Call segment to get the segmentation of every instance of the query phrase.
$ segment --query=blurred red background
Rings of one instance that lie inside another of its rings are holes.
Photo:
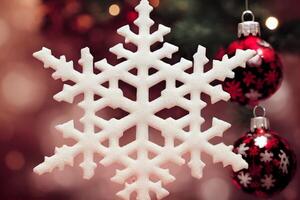
[[[135,17],[135,13],[131,12],[137,1],[101,1],[104,5],[108,4],[106,9],[92,11],[99,14],[96,21],[91,9],[82,12],[81,1],[71,0],[67,1],[13,0],[0,0],[0,64],[0,200],[68,200],[94,200],[98,199],[105,200],[116,199],[115,194],[122,186],[110,182],[110,178],[114,173],[115,166],[108,168],[98,167],[94,178],[89,181],[82,180],[81,169],[68,167],[62,172],[56,170],[51,174],[39,176],[32,172],[33,167],[43,161],[44,155],[52,155],[55,146],[63,145],[63,140],[60,134],[54,129],[55,125],[81,115],[81,111],[74,106],[56,102],[51,98],[62,88],[61,82],[52,80],[50,70],[43,69],[41,64],[32,57],[32,53],[44,46],[52,49],[54,54],[58,56],[64,54],[70,59],[78,60],[81,47],[90,45],[96,61],[106,57],[113,59],[112,55],[108,54],[108,48],[123,40],[115,32],[116,28],[131,22]],[[280,53],[284,66],[284,82],[280,89],[273,97],[262,103],[267,109],[267,114],[271,122],[271,127],[289,141],[299,160],[300,146],[297,141],[300,134],[299,122],[300,114],[300,99],[297,94],[300,90],[299,78],[300,49],[286,47]],[[203,179],[197,180],[190,177],[188,169],[171,166],[171,170],[177,178],[175,182],[167,186],[171,194],[166,199],[172,200],[181,199],[193,200],[200,199],[210,200],[219,199],[256,199],[256,197],[250,196],[235,188],[231,182],[230,175],[230,169],[223,169],[220,164],[212,164],[211,158],[206,155],[205,160],[209,163],[205,169]],[[218,117],[232,123],[233,127],[225,135],[224,139],[226,144],[231,144],[243,134],[249,127],[251,111],[234,104],[220,103],[215,106],[210,106],[203,114],[210,119],[221,107],[225,113],[217,113]],[[300,19],[299,7],[300,2],[296,0],[285,1],[261,1],[262,5],[268,8],[270,13],[278,18],[281,25],[291,21]],[[285,190],[271,199],[282,199],[295,200],[299,199],[300,175],[296,172],[296,176]],[[159,8],[157,20],[164,24],[172,24],[172,19],[164,21],[161,13],[164,0],[156,0],[151,3]],[[109,6],[114,3],[120,6],[120,13],[116,9],[109,10]],[[231,26],[236,26],[234,19]],[[265,34],[272,35],[272,31]],[[240,4],[240,1],[232,1]]]

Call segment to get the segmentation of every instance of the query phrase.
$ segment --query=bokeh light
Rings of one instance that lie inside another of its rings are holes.
[[[20,1],[20,6],[15,6],[14,12],[11,13],[10,20],[11,25],[16,29],[23,31],[31,31],[38,27],[38,26],[41,22],[41,17],[45,16],[42,9],[37,9],[35,8],[39,6],[39,1],[37,0],[27,0],[25,1]],[[31,10],[31,12],[28,11]]]
[[[265,23],[266,27],[271,30],[275,30],[279,25],[279,22],[277,18],[272,16],[268,17]]]
[[[153,7],[158,7],[160,3],[160,0],[151,0],[150,2]]]
[[[69,1],[66,5],[65,10],[69,15],[77,13],[80,9],[80,4],[76,1]]]
[[[84,32],[82,31],[86,31],[91,28],[94,22],[93,18],[89,15],[85,14],[83,14],[77,17],[77,26],[78,30]]]
[[[41,106],[43,102],[45,95],[46,88],[44,86],[42,77],[40,77],[33,70],[31,71],[25,70],[25,66],[21,64],[15,63],[11,63],[15,68],[4,74],[0,83],[0,90],[3,96],[4,101],[14,110],[18,112],[23,112],[21,111],[29,110],[33,111]]]
[[[115,4],[111,4],[113,5],[110,5],[109,10],[109,14],[113,16],[115,16],[119,15],[121,10],[119,5]]]
[[[53,53],[57,57],[64,53],[69,60],[76,60],[75,68],[81,70],[77,62],[82,47],[89,46],[95,57],[95,61],[107,57],[108,49],[116,43],[122,41],[115,31],[120,25],[130,24],[137,19],[137,13],[133,8],[140,0],[109,1],[87,0],[1,0],[0,4],[0,48],[2,52],[0,56],[1,63],[0,72],[0,143],[2,180],[1,185],[1,199],[6,200],[33,199],[54,200],[114,200],[118,198],[114,195],[124,187],[109,180],[115,173],[117,165],[107,168],[100,166],[96,169],[95,177],[88,181],[82,179],[82,170],[78,165],[82,160],[82,154],[75,159],[74,167],[66,166],[64,171],[55,170],[51,173],[40,176],[32,172],[32,168],[42,162],[45,156],[52,156],[55,146],[69,145],[75,142],[64,138],[54,126],[68,121],[72,118],[76,123],[82,115],[82,110],[64,103],[59,103],[51,98],[62,88],[61,81],[54,81],[51,77],[51,70],[42,70],[42,64],[34,59],[31,55],[43,46],[53,49]],[[292,53],[285,50],[293,49],[287,44],[284,50],[281,46],[288,40],[293,44],[298,42],[290,31],[289,36],[279,33],[286,27],[294,31],[296,26],[289,23],[290,19],[298,19],[290,10],[297,9],[300,4],[297,0],[292,0],[297,3],[283,3],[277,0],[263,5],[257,4],[252,8],[263,9],[269,13],[273,12],[275,17],[267,20],[261,12],[256,12],[257,18],[266,20],[262,25],[269,30],[274,30],[264,36],[268,42],[276,41],[279,52],[285,67],[283,84],[278,92],[262,104],[267,108],[267,115],[271,122],[271,128],[283,133],[282,136],[288,140],[295,151],[299,160],[300,143],[296,143],[300,132],[298,124],[300,101],[296,94],[300,91],[299,76],[300,72],[299,68],[300,58],[298,50]],[[172,43],[176,43],[185,51],[191,54],[194,50],[191,44],[202,44],[206,41],[210,50],[214,51],[214,45],[220,46],[236,33],[230,31],[219,33],[225,27],[232,26],[240,19],[232,17],[231,22],[225,23],[213,23],[212,20],[227,18],[229,12],[235,13],[241,5],[231,2],[232,8],[220,3],[217,7],[207,0],[180,0],[174,1],[148,0],[153,7],[158,7],[151,16],[163,24],[172,26],[172,32],[167,40]],[[188,167],[180,167],[174,164],[168,163],[166,168],[170,168],[171,174],[176,177],[176,181],[165,186],[171,193],[165,200],[189,200],[194,199],[209,200],[220,199],[224,200],[251,199],[255,198],[235,189],[228,176],[230,172],[223,170],[220,163],[215,165],[211,164],[206,167],[203,178],[199,180],[192,178]],[[249,116],[238,108],[226,103],[207,108],[206,116],[211,116],[221,109],[218,118],[231,121],[233,126],[224,139],[226,144],[231,144],[239,137],[243,130],[249,129]],[[299,172],[291,184],[283,191],[274,198],[293,200],[299,199]],[[215,10],[213,18],[207,16],[203,25],[204,29],[221,36],[217,41],[213,36],[208,36],[189,28],[202,22],[201,17],[212,11]],[[210,156],[203,155],[206,162],[211,160]],[[257,56],[252,61],[257,63],[261,57]],[[183,155],[188,161],[190,155]],[[257,143],[265,143],[260,138]],[[222,105],[228,107],[224,111]],[[100,156],[94,160],[100,161]],[[81,125],[75,124],[81,129]]]
[[[217,199],[228,200],[230,195],[230,190],[229,183],[231,182],[226,181],[221,178],[217,177],[215,177],[206,181],[201,185],[200,190],[200,194],[199,199],[208,200],[213,200]]]
[[[17,151],[11,151],[7,153],[5,157],[5,163],[8,169],[15,171],[18,170],[22,169],[25,164],[25,160],[23,154],[21,152]]]

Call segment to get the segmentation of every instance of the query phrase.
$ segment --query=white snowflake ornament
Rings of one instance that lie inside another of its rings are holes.
[[[215,80],[223,81],[226,77],[233,78],[234,74],[232,70],[240,66],[245,67],[245,63],[255,55],[254,51],[248,50],[244,51],[238,50],[235,56],[229,59],[226,55],[222,61],[214,61],[212,69],[205,73],[203,67],[208,61],[205,55],[205,48],[200,45],[194,57],[194,65],[190,60],[182,59],[176,65],[171,65],[161,60],[166,57],[171,58],[172,54],[178,51],[178,47],[168,43],[164,43],[163,48],[153,52],[149,49],[155,42],[163,42],[163,38],[171,29],[160,24],[154,33],[150,33],[150,28],[154,23],[150,17],[152,9],[147,0],[141,0],[140,4],[135,8],[139,15],[135,23],[139,29],[139,33],[133,33],[128,25],[119,29],[118,33],[125,37],[125,42],[137,45],[137,52],[126,50],[121,43],[109,50],[120,58],[126,59],[115,66],[110,65],[106,59],[95,63],[95,67],[101,71],[100,73],[93,73],[93,58],[88,48],[83,49],[79,63],[83,69],[82,73],[74,70],[72,62],[67,62],[64,56],[58,59],[51,55],[51,51],[45,48],[33,55],[43,62],[45,67],[54,69],[53,78],[75,82],[73,86],[65,84],[62,91],[54,96],[54,100],[72,103],[74,98],[80,94],[84,94],[84,99],[79,105],[85,112],[80,121],[84,127],[83,133],[76,129],[73,120],[56,127],[66,138],[70,138],[76,141],[75,145],[56,148],[55,154],[50,157],[46,157],[43,163],[34,168],[34,172],[41,174],[51,171],[55,168],[63,169],[65,165],[73,165],[74,158],[79,154],[83,154],[83,162],[79,165],[83,170],[85,180],[93,177],[97,164],[94,159],[94,154],[99,154],[104,158],[99,162],[106,167],[117,162],[125,167],[121,170],[117,170],[116,175],[110,180],[125,185],[125,188],[116,194],[123,199],[129,200],[132,193],[136,191],[138,200],[150,200],[150,192],[155,193],[157,198],[161,199],[169,194],[162,186],[175,180],[168,170],[160,166],[168,162],[173,162],[182,166],[185,162],[183,155],[190,152],[191,158],[188,164],[194,177],[201,178],[205,164],[201,159],[201,153],[205,152],[213,157],[214,162],[222,162],[224,166],[232,165],[234,172],[249,167],[241,156],[232,152],[232,146],[227,146],[222,143],[214,145],[208,141],[217,136],[221,136],[231,125],[214,117],[211,129],[201,132],[201,125],[205,122],[201,115],[201,111],[207,104],[199,98],[201,93],[209,94],[213,104],[221,100],[228,101],[230,97],[228,93],[224,92],[221,85],[213,86],[209,84]],[[168,109],[175,106],[180,107],[190,112],[185,116],[176,120],[172,118],[163,119],[154,114],[166,108]],[[106,120],[95,114],[106,107],[119,108],[129,113],[125,118]],[[136,101],[126,98],[118,85],[121,80],[135,87],[137,91]],[[162,81],[166,81],[166,87],[159,98],[149,102],[149,88]],[[124,146],[120,146],[120,139],[126,130],[136,126],[136,140]],[[164,145],[160,146],[149,140],[149,127],[159,130],[164,138]],[[148,72],[150,68],[155,68],[158,72],[152,75]],[[137,75],[132,74],[128,71],[137,68]],[[183,82],[182,86],[176,88],[176,81]],[[189,68],[193,68],[193,73],[184,72]],[[108,148],[102,144],[105,140],[109,143]],[[160,181],[155,182],[150,176],[153,176]],[[100,96],[100,100],[95,100],[93,96]],[[109,87],[101,85],[108,81]],[[175,145],[175,140],[181,141],[179,145]],[[136,153],[136,158],[130,157],[132,153]],[[190,100],[184,97],[190,93]],[[134,182],[128,183],[133,176]],[[149,158],[150,153],[156,156]],[[184,130],[188,125],[189,131]],[[96,132],[97,128],[101,130]]]

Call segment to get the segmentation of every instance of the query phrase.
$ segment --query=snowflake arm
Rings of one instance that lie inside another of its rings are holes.
[[[199,134],[201,125],[205,120],[198,115],[206,105],[203,101],[199,100],[199,91],[202,91],[212,97],[212,104],[220,100],[228,100],[227,96],[229,95],[221,89],[217,90],[209,84],[212,80],[212,75],[203,74],[203,67],[208,61],[205,55],[205,49],[199,45],[198,51],[194,57],[194,74],[185,80],[190,88],[197,88],[196,92],[189,89],[182,90],[181,88],[177,89],[178,92],[185,91],[179,95],[173,94],[173,96],[183,96],[190,91],[191,93],[191,102],[187,105],[191,105],[192,109],[188,109],[191,119],[190,128],[192,129],[182,146],[178,147],[184,153],[188,151],[191,153],[191,158],[189,165],[192,171],[192,175],[198,178],[202,178],[202,170],[205,165],[201,160],[200,152],[205,152],[213,156],[214,162],[222,161],[224,166],[231,165],[233,166],[234,172],[248,167],[248,164],[242,159],[241,155],[237,155],[232,152],[232,146],[228,147],[222,143],[217,145],[210,145],[207,141],[216,136],[222,136],[223,132],[229,128],[229,124],[217,119],[213,119],[213,124],[212,128],[201,134]],[[234,57],[229,60],[227,59],[223,60],[218,68],[213,67],[212,71],[219,68],[223,69],[226,68],[230,71],[242,64],[236,64],[237,63],[241,63],[245,64],[247,60],[253,56],[253,51],[246,51],[242,57],[240,52]],[[221,79],[217,72],[214,79]],[[223,76],[226,77],[228,73],[223,73]],[[235,67],[233,67],[227,63],[234,64]],[[198,88],[194,85],[199,84]],[[170,95],[162,95],[166,97]]]
[[[65,165],[68,165],[73,166],[74,158],[75,157],[77,156],[81,149],[82,148],[78,145],[76,145],[71,147],[69,146],[64,146],[60,148],[56,148],[55,151],[55,155],[54,155],[51,157],[45,157],[45,161],[41,164],[37,166],[34,168],[34,172],[41,175],[47,172],[52,172],[54,168],[58,167],[61,170],[63,170]]]
[[[231,165],[233,169],[234,172],[238,171],[242,169],[248,168],[248,164],[247,162],[243,160],[241,155],[238,155],[232,152],[233,147],[232,145],[228,146],[223,143],[221,143],[216,145],[207,144],[212,147],[210,149],[208,146],[208,150],[206,150],[209,154],[213,156],[213,159],[214,163],[221,162],[222,162],[224,167]]]
[[[213,162],[222,162],[224,167],[231,164],[234,171],[238,171],[245,168],[249,168],[247,162],[241,159],[241,155],[238,155],[232,152],[233,146],[226,146],[225,144],[221,143],[216,145],[212,145],[208,143],[209,147],[207,153],[214,156],[213,157]],[[231,125],[223,121],[216,118],[213,118],[212,127],[203,133],[203,134],[206,139],[206,141],[208,141],[214,137],[219,136],[217,137],[222,137],[224,132],[231,127]]]
[[[60,148],[56,148],[55,154],[51,157],[46,157],[44,162],[35,168],[34,171],[40,174],[50,172],[57,167],[63,170],[65,164],[73,165],[73,160],[79,153],[83,153],[83,161],[80,165],[84,172],[84,178],[89,179],[94,175],[94,171],[97,165],[94,161],[93,158],[94,153],[104,154],[105,148],[98,141],[99,135],[95,133],[94,128],[93,119],[96,118],[94,104],[94,90],[101,91],[97,86],[93,72],[93,58],[88,49],[83,49],[81,58],[79,62],[83,67],[83,73],[81,74],[60,60],[56,59],[52,56],[50,51],[44,48],[41,52],[33,54],[45,63],[45,66],[51,66],[55,71],[55,78],[60,78],[63,80],[70,80],[76,83],[73,87],[65,84],[63,90],[55,96],[55,99],[59,101],[63,100],[69,102],[73,102],[74,97],[82,93],[84,94],[84,101],[79,104],[86,112],[80,121],[84,124],[84,134],[75,129],[73,121],[57,126],[57,129],[63,133],[64,137],[71,138],[78,142],[73,146],[64,146]],[[65,70],[70,70],[71,77],[68,73]]]
[[[154,32],[151,36],[151,39],[150,40],[152,44],[156,43],[157,42],[163,42],[163,37],[169,33],[170,33],[171,29],[170,28],[165,26],[161,24],[158,26],[158,30]]]
[[[222,81],[224,81],[226,77],[227,78],[234,78],[234,74],[233,70],[238,67],[246,68],[246,63],[249,59],[249,57],[252,58],[256,53],[251,50],[242,50],[238,49],[236,52],[235,56],[229,59],[227,55],[223,55],[222,61],[214,60],[212,70],[211,70],[205,74],[208,80],[212,81],[216,79]]]
[[[253,58],[254,52],[251,50],[247,50],[245,51],[241,50],[237,50],[235,56],[229,59],[227,55],[225,55],[221,61],[214,60],[213,62],[213,66],[211,70],[204,74],[206,81],[210,83],[214,80],[224,81],[226,77],[227,78],[234,78],[234,74],[233,70],[238,67],[242,67],[244,68],[246,67],[246,63],[252,56]],[[207,94],[211,95],[212,100],[211,98],[212,103],[216,103],[220,100],[228,101],[230,99],[230,95],[227,92],[223,91],[222,86],[220,85],[216,85],[214,90],[210,90],[213,92],[205,91],[208,92]]]
[[[138,44],[138,42],[139,38],[137,34],[133,33],[130,29],[130,26],[128,25],[122,27],[117,30],[117,33],[125,38],[125,43],[132,43],[136,45]]]
[[[44,67],[49,69],[49,67],[55,70],[55,71],[52,75],[54,79],[58,79],[61,78],[63,82],[64,81],[71,80],[69,81],[77,82],[81,76],[81,74],[75,70],[74,70],[72,61],[68,62],[67,63],[66,58],[65,56],[61,56],[59,60],[53,56],[52,55],[51,50],[44,47],[41,51],[34,53],[33,56],[44,63]]]

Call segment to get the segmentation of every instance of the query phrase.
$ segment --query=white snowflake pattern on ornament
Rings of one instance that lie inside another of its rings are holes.
[[[252,100],[258,100],[262,95],[262,94],[255,90],[251,89],[250,92],[245,94],[246,97]]]
[[[281,153],[279,154],[280,160],[280,166],[279,166],[282,171],[282,172],[287,174],[288,172],[289,159],[288,158],[286,154],[283,150],[280,150]]]
[[[208,61],[205,55],[205,47],[199,46],[193,62],[183,59],[173,66],[161,60],[166,57],[171,58],[174,53],[178,51],[178,47],[165,42],[161,49],[151,52],[151,46],[158,42],[163,42],[163,38],[171,29],[160,24],[157,31],[151,33],[150,28],[154,23],[150,16],[152,8],[147,0],[141,0],[140,4],[135,9],[140,15],[134,23],[139,29],[138,33],[133,33],[128,25],[119,29],[118,33],[125,38],[125,43],[131,43],[137,46],[137,52],[128,51],[121,43],[110,49],[117,57],[126,60],[114,66],[110,65],[105,59],[95,63],[95,67],[100,70],[100,73],[93,73],[93,58],[88,48],[82,49],[79,63],[83,69],[82,74],[73,68],[73,62],[67,62],[64,56],[58,59],[51,55],[51,50],[44,48],[33,55],[43,62],[45,67],[54,69],[53,78],[74,82],[74,85],[65,84],[62,91],[54,96],[55,100],[73,103],[74,98],[80,94],[84,94],[83,101],[79,105],[85,112],[80,121],[85,128],[82,132],[76,129],[73,121],[57,126],[65,138],[70,138],[76,141],[76,145],[56,148],[54,156],[46,157],[44,162],[37,166],[34,171],[39,174],[50,172],[55,168],[63,169],[65,165],[73,165],[73,161],[76,156],[83,153],[83,162],[79,165],[83,170],[85,179],[92,178],[97,165],[94,159],[94,154],[100,154],[103,158],[100,162],[103,166],[108,166],[114,163],[121,163],[124,168],[117,171],[112,181],[125,185],[124,189],[116,194],[121,198],[129,200],[132,193],[137,193],[137,200],[150,200],[150,192],[154,193],[159,200],[170,194],[161,186],[175,180],[168,169],[160,167],[165,163],[173,162],[179,165],[185,164],[183,154],[190,153],[191,157],[188,163],[193,177],[201,178],[203,169],[205,165],[201,158],[201,153],[204,152],[212,156],[214,162],[222,162],[224,166],[232,165],[234,171],[238,171],[249,166],[242,156],[232,152],[232,146],[227,146],[223,143],[213,145],[208,141],[217,136],[222,137],[224,133],[231,125],[216,118],[212,119],[212,127],[201,133],[201,126],[205,120],[201,116],[201,111],[207,104],[201,100],[201,93],[208,94],[211,98],[211,102],[215,103],[221,100],[228,101],[230,97],[229,93],[224,92],[221,85],[213,86],[209,84],[215,80],[224,81],[225,77],[233,78],[235,74],[232,70],[240,66],[245,67],[246,62],[255,55],[255,51],[248,50],[244,51],[238,50],[235,56],[231,58],[224,56],[222,61],[213,61],[213,68],[204,74],[204,66]],[[164,109],[169,109],[178,106],[190,112],[180,119],[163,119],[154,114]],[[118,108],[130,113],[123,118],[106,120],[95,114],[106,107]],[[137,91],[136,101],[126,98],[119,86],[120,80],[125,82],[135,87]],[[162,81],[166,81],[166,87],[159,98],[149,102],[149,89]],[[149,140],[150,128],[158,129],[164,138],[164,145],[161,146]],[[135,140],[125,145],[120,146],[120,139],[131,127],[135,127]],[[152,67],[158,71],[150,76],[149,71]],[[130,73],[132,69],[137,69],[137,75]],[[176,81],[181,81],[183,85],[176,87]],[[193,68],[193,73],[187,73],[186,69]],[[101,96],[99,100],[95,100],[94,96]],[[107,140],[109,144],[108,147],[103,145]],[[180,141],[178,145],[174,145],[176,140]],[[107,81],[109,86],[103,86]],[[184,97],[190,93],[190,98]],[[136,157],[130,156],[136,153]],[[134,180],[130,184],[128,180]],[[189,126],[189,130],[184,129]]]
[[[252,178],[249,173],[240,172],[238,175],[238,179],[240,180],[240,184],[244,186],[244,187],[248,187],[248,186],[251,182]]]
[[[245,143],[244,143],[240,144],[240,146],[238,148],[238,154],[242,155],[243,156],[247,157],[247,155],[246,151],[249,150],[249,146],[248,148]]]
[[[265,175],[263,179],[261,179],[262,187],[266,188],[268,190],[273,187],[274,187],[274,182],[275,184],[276,180],[272,178],[274,177],[270,174],[271,175]]]
[[[266,150],[264,151],[266,152],[260,153],[261,159],[260,158],[261,162],[270,162],[271,161],[273,157],[273,153]]]

